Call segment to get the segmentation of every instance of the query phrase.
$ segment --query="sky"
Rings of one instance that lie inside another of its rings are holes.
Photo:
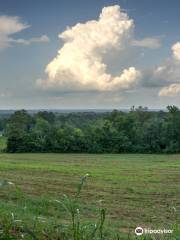
[[[145,106],[156,109],[164,108],[168,105],[180,106],[180,0],[170,0],[94,0],[89,1],[85,0],[40,0],[36,1],[28,0],[0,0],[0,109],[100,109],[129,108],[133,106]]]

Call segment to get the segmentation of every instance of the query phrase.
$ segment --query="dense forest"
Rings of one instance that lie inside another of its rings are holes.
[[[46,111],[42,111],[34,114],[29,114],[26,110],[17,111],[7,117],[1,117],[0,122],[0,129],[7,140],[7,146],[6,151],[11,153],[18,152],[49,152],[72,153],[158,153],[175,153],[180,152],[180,110],[175,106],[168,106],[166,111],[150,111],[146,108],[140,107],[137,108],[133,107],[127,112],[115,110],[111,112],[102,113],[88,112],[79,112],[60,114]]]

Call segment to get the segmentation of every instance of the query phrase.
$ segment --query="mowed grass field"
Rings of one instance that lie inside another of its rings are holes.
[[[180,205],[180,155],[176,155],[116,154],[107,154],[103,155],[87,154],[8,154],[2,153],[0,156],[0,180],[4,179],[12,182],[20,188],[13,191],[13,186],[8,189],[4,189],[0,190],[0,212],[1,216],[14,213],[17,219],[26,219],[27,222],[36,217],[40,217],[44,219],[63,219],[68,222],[68,216],[63,215],[56,207],[54,200],[59,199],[65,194],[73,195],[80,178],[87,173],[90,175],[82,192],[81,197],[83,203],[82,216],[87,221],[96,217],[98,213],[99,204],[107,208],[107,214],[106,225],[113,231],[119,232],[124,236],[133,231],[138,226],[147,227],[155,229],[159,227],[171,229],[172,225],[179,221]]]

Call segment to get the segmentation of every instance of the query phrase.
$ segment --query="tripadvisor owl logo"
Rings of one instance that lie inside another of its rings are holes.
[[[138,226],[135,230],[135,234],[138,236],[142,235],[143,233],[143,228],[139,227]]]

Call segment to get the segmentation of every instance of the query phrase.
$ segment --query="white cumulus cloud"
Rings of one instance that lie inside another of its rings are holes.
[[[125,48],[126,44],[131,40],[134,27],[133,19],[129,19],[127,14],[121,11],[120,6],[116,5],[115,6],[105,7],[103,8],[98,20],[94,20],[83,23],[79,23],[72,27],[67,29],[58,36],[64,41],[64,45],[59,50],[57,55],[47,66],[45,71],[47,75],[47,79],[41,79],[37,80],[37,85],[42,88],[48,89],[46,88],[58,89],[63,91],[82,90],[90,90],[105,91],[112,90],[127,89],[134,85],[137,82],[141,75],[140,71],[132,66],[127,66],[127,68],[121,71],[117,77],[107,72],[107,65],[102,61],[105,54],[113,49],[120,51]]]
[[[30,27],[31,26],[27,24],[22,22],[20,18],[16,16],[0,16],[0,49],[3,49],[8,47],[11,46],[12,43],[16,43],[21,44],[28,45],[32,43],[39,42],[48,42],[49,40],[49,38],[45,35],[44,35],[40,37],[32,38],[28,40],[22,39],[16,39],[12,38],[12,34],[13,35],[20,32],[25,29]]]
[[[168,86],[162,88],[159,93],[159,96],[168,96],[172,97],[176,96],[180,94],[180,83],[175,83],[177,84],[171,84]]]
[[[180,95],[180,42],[176,42],[178,43],[173,44],[171,48],[172,52],[172,56],[171,59],[166,62],[162,65],[156,68],[156,69],[154,72],[154,77],[155,75],[158,80],[158,78],[165,82],[165,83],[169,82],[169,85],[162,88],[159,92],[159,96],[171,96],[171,97],[175,96]]]
[[[174,44],[171,49],[172,49],[174,59],[178,61],[180,61],[180,42],[178,42]]]

